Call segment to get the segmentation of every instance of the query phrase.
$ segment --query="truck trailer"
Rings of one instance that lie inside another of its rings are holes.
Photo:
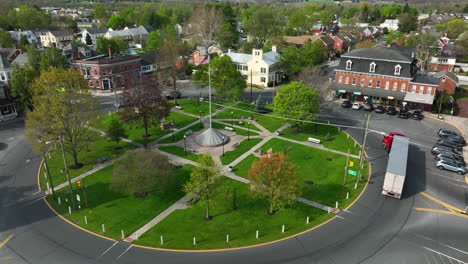
[[[406,175],[408,155],[409,145],[409,139],[406,137],[394,135],[388,161],[387,168],[384,181],[382,194],[392,197],[400,199],[402,194]]]

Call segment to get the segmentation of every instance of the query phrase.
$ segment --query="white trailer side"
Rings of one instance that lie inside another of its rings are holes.
[[[390,151],[388,163],[384,181],[382,194],[385,195],[396,198],[401,198],[402,193],[406,175],[407,163],[408,158],[409,140],[407,137],[398,136],[394,136],[391,151]]]

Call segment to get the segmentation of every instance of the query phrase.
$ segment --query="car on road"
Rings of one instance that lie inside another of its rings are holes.
[[[442,129],[440,129],[436,131],[435,131],[439,137],[444,136],[460,136],[459,134],[453,131],[446,129],[440,128]]]
[[[441,153],[435,156],[436,161],[437,160],[444,159],[448,159],[455,160],[457,164],[458,163],[463,164],[461,165],[466,166],[466,162],[464,160],[462,156],[458,156],[450,153]]]
[[[457,135],[458,136],[448,135],[443,135],[445,136],[440,136],[440,138],[446,140],[455,142],[463,146],[467,145],[466,144],[466,140],[462,137]]]
[[[389,115],[394,115],[398,114],[398,112],[395,107],[391,106],[389,108],[388,106],[386,113]]]
[[[350,101],[347,100],[345,101],[340,105],[344,108],[349,108],[353,105],[352,104]]]
[[[444,170],[442,169],[453,171],[460,175],[464,175],[466,173],[466,169],[464,167],[448,161],[442,160],[440,160],[436,162],[437,169],[438,168],[442,170]]]
[[[368,111],[372,111],[373,109],[373,105],[369,103],[365,103],[367,104],[363,104],[363,110]]]
[[[393,139],[395,136],[399,136],[406,137],[404,134],[396,132],[391,132],[387,135],[383,137],[382,142],[386,148],[390,149],[392,145],[393,141]]]
[[[352,105],[352,109],[357,110],[358,110],[362,107],[361,106],[359,103],[353,103]]]
[[[436,144],[439,145],[444,146],[451,147],[458,151],[462,151],[462,146],[458,144],[451,141],[448,141],[440,139],[436,141]]]
[[[170,100],[173,99],[174,99],[174,92],[172,91],[165,94],[166,99]],[[178,91],[175,92],[176,98],[176,99],[180,99],[181,97],[181,93]]]
[[[398,114],[398,117],[404,119],[408,119],[410,115],[409,111],[407,109],[403,108],[401,108]]]
[[[421,120],[423,116],[421,111],[420,110],[416,110],[411,114],[411,118],[414,120]]]
[[[376,107],[374,111],[374,112],[379,113],[385,113],[386,111],[386,110],[385,106],[381,105],[380,105]]]

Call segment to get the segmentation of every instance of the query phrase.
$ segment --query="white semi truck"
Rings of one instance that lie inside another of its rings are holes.
[[[408,155],[409,145],[409,138],[402,136],[396,136],[395,134],[389,156],[387,168],[384,181],[382,194],[392,197],[400,199],[402,194],[406,175]]]

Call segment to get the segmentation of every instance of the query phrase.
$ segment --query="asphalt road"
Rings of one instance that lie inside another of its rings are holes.
[[[383,132],[395,131],[404,133],[410,137],[411,142],[407,180],[403,198],[398,200],[380,195],[387,161],[386,151],[381,146],[381,134],[369,133],[367,150],[372,167],[372,177],[369,185],[363,196],[347,211],[339,212],[338,217],[321,227],[297,237],[269,245],[240,250],[203,253],[189,253],[158,251],[133,247],[125,242],[115,242],[93,236],[66,223],[49,210],[41,198],[43,194],[37,191],[37,170],[41,157],[34,153],[22,134],[24,126],[20,120],[0,125],[0,264],[17,263],[49,264],[58,263],[246,263],[468,263],[468,218],[443,213],[413,210],[417,207],[445,210],[442,206],[420,194],[426,193],[459,208],[465,208],[468,202],[467,187],[461,176],[434,168],[434,161],[428,151],[435,140],[433,133],[436,128],[450,126],[428,118],[421,121],[403,120],[390,116],[372,113],[370,129]],[[329,120],[333,123],[363,127],[364,112],[346,109],[331,104],[323,107],[321,118]],[[345,129],[360,141],[363,129]],[[15,235],[5,244],[1,245],[10,235]]]

